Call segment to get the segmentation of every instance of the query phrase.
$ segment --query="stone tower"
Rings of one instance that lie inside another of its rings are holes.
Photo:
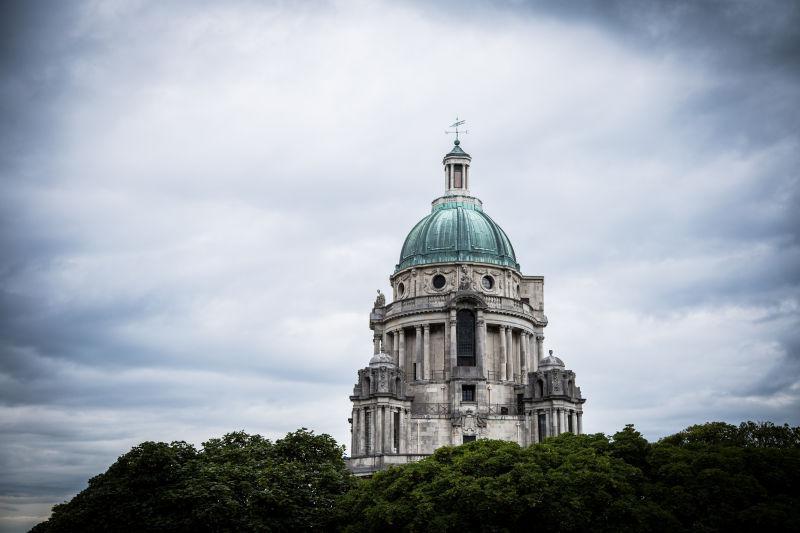
[[[543,294],[544,277],[522,275],[508,236],[483,210],[482,202],[469,192],[471,158],[456,140],[451,151],[443,158],[445,194],[432,202],[432,211],[412,228],[402,247],[398,264],[390,278],[394,298],[388,305],[380,292],[370,315],[370,327],[374,333],[374,354],[367,367],[361,370],[351,398],[353,404],[349,466],[355,474],[366,475],[386,467],[418,460],[433,453],[436,448],[486,438],[509,440],[524,446],[567,431],[581,433],[583,399],[574,375],[557,356],[543,354],[543,329],[547,326]]]

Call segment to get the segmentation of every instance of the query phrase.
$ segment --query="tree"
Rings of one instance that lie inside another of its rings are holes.
[[[389,469],[363,481],[339,501],[338,528],[350,532],[383,531],[463,530],[575,532],[579,531],[716,532],[766,530],[773,532],[800,530],[800,452],[796,439],[798,428],[750,423],[734,426],[718,422],[693,426],[651,445],[631,424],[609,438],[601,434],[576,436],[568,433],[525,448],[509,442],[481,440],[456,447],[439,448],[433,456],[417,463]]]
[[[118,459],[107,472],[92,479],[88,487],[69,502],[55,507],[51,518],[32,529],[36,533],[84,531],[147,532],[151,531],[208,532],[325,530],[333,517],[335,500],[349,489],[352,479],[344,464],[342,448],[328,435],[317,435],[303,428],[273,443],[258,435],[236,432],[206,442],[200,451],[183,442],[169,444],[148,442],[140,445]]]
[[[511,442],[482,440],[455,447],[439,448],[432,457],[416,463],[378,473],[371,479],[362,482],[340,501],[340,528],[351,532],[403,530],[408,531],[437,530],[447,531],[464,530],[508,531],[534,528],[552,532],[633,530],[659,521],[658,509],[641,500],[637,491],[641,476],[639,470],[610,455],[608,439],[602,435],[581,435],[565,434],[525,449]]]

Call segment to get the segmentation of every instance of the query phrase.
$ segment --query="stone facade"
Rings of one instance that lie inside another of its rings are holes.
[[[543,331],[548,322],[544,312],[544,277],[521,275],[506,234],[482,210],[482,203],[468,192],[470,158],[456,143],[455,149],[444,158],[446,195],[433,201],[433,213],[416,225],[405,242],[398,266],[390,280],[394,295],[390,304],[380,292],[370,315],[374,354],[368,367],[358,371],[358,381],[354,387],[349,466],[357,474],[366,475],[388,466],[414,461],[432,454],[436,448],[483,438],[509,440],[524,446],[564,432],[582,432],[583,399],[574,375],[557,356],[543,354]]]

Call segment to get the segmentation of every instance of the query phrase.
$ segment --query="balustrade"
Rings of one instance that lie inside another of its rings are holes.
[[[413,402],[411,411],[414,415],[446,415],[450,414],[451,410],[450,404],[446,403],[421,403]]]
[[[404,312],[441,308],[444,308],[449,299],[448,295],[428,295],[404,299],[393,302],[384,308],[384,317],[389,317]],[[534,309],[528,304],[516,299],[505,297],[484,295],[483,297],[490,309],[494,309],[515,311],[530,315],[534,315]]]

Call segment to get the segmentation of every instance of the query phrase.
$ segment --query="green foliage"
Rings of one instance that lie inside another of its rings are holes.
[[[344,531],[427,530],[455,531],[467,529],[491,531],[508,531],[534,528],[546,531],[618,531],[620,522],[636,526],[656,520],[647,504],[641,504],[636,484],[641,474],[633,467],[607,453],[609,442],[605,436],[564,434],[539,445],[523,448],[511,442],[482,440],[455,447],[440,448],[431,458],[400,468],[389,469],[360,484],[341,501],[340,526]]]
[[[791,427],[787,424],[778,427],[771,422],[757,422],[748,421],[736,426],[722,422],[712,422],[691,426],[676,434],[663,438],[658,442],[680,446],[724,445],[730,446],[772,448],[800,448],[800,427]]]
[[[631,424],[612,436],[564,434],[525,449],[512,442],[481,440],[456,447],[443,447],[426,460],[381,472],[366,480],[354,480],[346,470],[342,457],[343,450],[331,437],[300,429],[275,442],[239,431],[205,442],[200,450],[184,442],[162,443],[146,442],[132,449],[68,503],[56,506],[51,519],[33,528],[35,533],[84,531],[145,532],[219,532],[337,530],[352,532],[441,530],[583,532],[717,532],[767,530],[771,532],[800,531],[800,428],[749,422],[737,426],[715,422],[690,427],[655,443],[648,443]]]
[[[630,424],[610,439],[601,434],[575,436],[567,433],[527,448],[500,441],[479,441],[456,447],[440,448],[432,457],[417,463],[388,470],[360,483],[339,502],[338,528],[349,532],[386,531],[470,530],[499,531],[535,530],[553,532],[603,531],[702,532],[751,531],[766,527],[771,531],[800,531],[800,450],[797,446],[797,428],[749,422],[738,427],[716,422],[692,427],[651,445]]]
[[[200,452],[182,441],[170,444],[147,442],[134,448],[111,466],[107,472],[92,479],[88,487],[69,502],[56,506],[50,519],[34,528],[35,533],[86,531],[143,532],[147,531],[210,532],[325,530],[332,517],[336,498],[347,491],[353,482],[342,458],[343,450],[329,435],[318,435],[301,428],[274,443],[260,436],[237,432],[204,443]]]

